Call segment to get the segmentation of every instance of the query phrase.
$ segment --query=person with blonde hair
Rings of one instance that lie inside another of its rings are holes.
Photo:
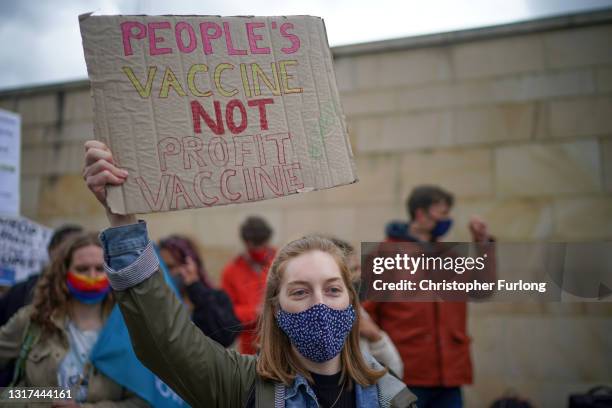
[[[96,369],[89,360],[90,353],[96,342],[99,334],[114,305],[114,297],[103,267],[103,252],[97,234],[84,232],[73,234],[55,253],[50,266],[43,273],[37,283],[32,304],[22,307],[0,330],[0,367],[17,358],[12,385],[22,387],[59,387],[72,392],[57,395],[66,397],[64,401],[55,401],[53,406],[72,407],[147,407],[146,403]]]
[[[200,332],[190,321],[189,316],[163,279],[144,222],[137,222],[134,216],[112,214],[106,205],[106,186],[122,184],[129,175],[114,165],[110,150],[100,141],[88,141],[86,147],[84,176],[88,186],[100,202],[104,204],[112,227],[102,232],[107,272],[130,333],[136,354],[145,364],[192,406],[217,407],[415,407],[415,397],[403,384],[373,359],[362,354],[359,348],[359,307],[357,294],[351,284],[347,265],[342,251],[329,240],[319,237],[307,237],[291,242],[280,249],[268,272],[261,316],[258,323],[259,355],[245,355],[222,347]],[[119,252],[118,247],[131,249]]]

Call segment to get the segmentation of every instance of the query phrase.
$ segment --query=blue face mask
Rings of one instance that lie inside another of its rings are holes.
[[[431,232],[432,238],[436,238],[445,235],[450,229],[452,225],[453,221],[452,219],[446,219],[438,221],[437,221],[435,225],[433,230]]]
[[[345,340],[355,321],[356,315],[352,305],[343,310],[333,309],[323,304],[317,304],[304,311],[297,313],[290,313],[280,310],[276,316],[277,324],[289,338],[301,355],[310,360],[319,363],[327,361],[338,355],[343,348]]]

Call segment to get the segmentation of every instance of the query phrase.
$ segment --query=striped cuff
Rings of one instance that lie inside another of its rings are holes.
[[[131,264],[120,270],[116,271],[109,267],[105,261],[104,268],[106,272],[112,288],[117,291],[123,291],[140,283],[147,279],[155,272],[159,269],[159,261],[155,252],[152,240],[150,241],[137,259]]]

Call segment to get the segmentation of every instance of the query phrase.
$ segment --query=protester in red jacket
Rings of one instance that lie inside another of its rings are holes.
[[[365,302],[365,308],[381,329],[387,333],[399,351],[404,364],[404,376],[403,380],[418,397],[417,405],[421,408],[462,408],[461,385],[472,383],[472,366],[470,352],[470,338],[467,333],[467,304],[462,302]],[[410,218],[410,223],[394,222],[386,227],[387,241],[426,242],[435,242],[448,232],[452,224],[450,213],[454,200],[452,194],[438,187],[432,186],[420,186],[413,190],[406,203]],[[488,232],[486,223],[475,217],[470,221],[469,228],[474,241],[484,243],[493,240]]]
[[[243,330],[240,336],[239,351],[244,354],[255,354],[257,350],[255,331],[257,318],[260,310],[263,297],[268,269],[275,255],[275,250],[269,244],[272,233],[272,229],[265,220],[259,217],[251,216],[240,226],[241,237],[246,250],[231,261],[223,270],[221,283],[222,287],[229,296],[233,303],[235,313],[242,324]]]

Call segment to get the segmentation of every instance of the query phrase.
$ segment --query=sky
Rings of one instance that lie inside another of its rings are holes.
[[[84,79],[87,75],[78,23],[78,14],[94,11],[98,14],[134,14],[245,15],[313,15],[322,17],[325,21],[330,45],[335,46],[502,24],[567,13],[612,7],[612,0],[375,0],[265,0],[261,2],[230,0],[1,0],[0,5],[0,90],[28,86]]]

